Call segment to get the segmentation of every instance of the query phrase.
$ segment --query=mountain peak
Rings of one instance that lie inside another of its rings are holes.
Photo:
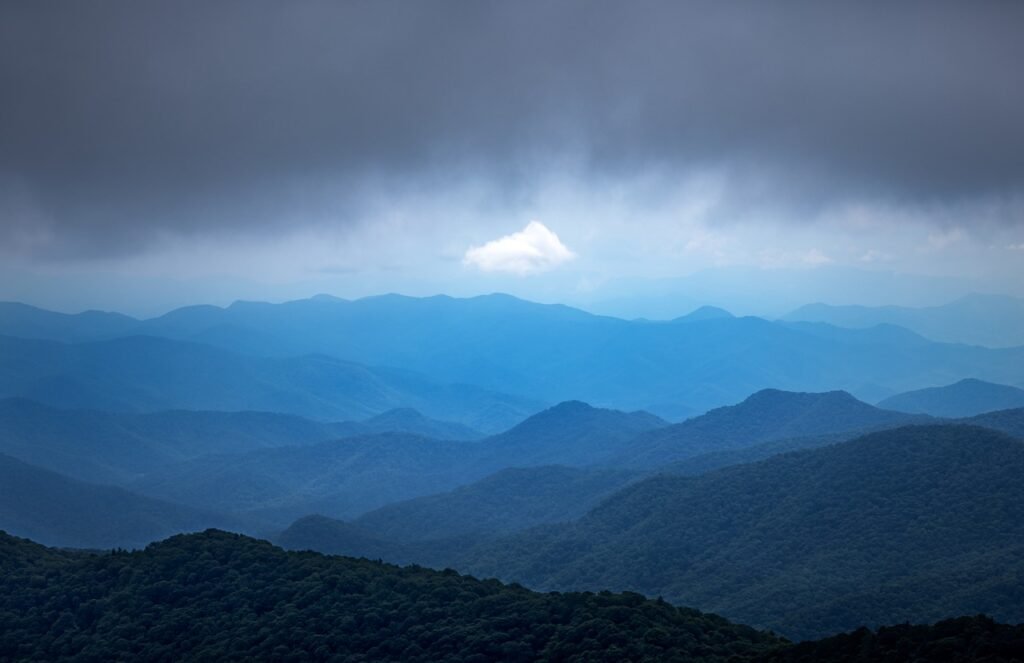
[[[708,320],[729,319],[736,317],[727,310],[714,306],[706,305],[698,308],[686,315],[674,319],[673,322],[692,322]]]
[[[1013,386],[989,382],[974,378],[967,378],[952,384],[909,391],[889,397],[879,403],[879,407],[905,412],[927,414],[946,417],[966,417],[992,411],[1024,407],[1024,390]]]

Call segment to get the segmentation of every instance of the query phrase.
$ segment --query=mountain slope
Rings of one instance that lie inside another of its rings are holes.
[[[412,373],[386,368],[372,368],[324,356],[309,356],[273,359],[243,355],[210,346],[150,337],[128,337],[102,342],[73,344],[0,337],[0,397],[21,396],[59,407],[123,411],[148,411],[172,409],[273,411],[321,419],[362,419],[398,407],[413,407],[431,417],[455,421],[487,431],[503,431],[541,407],[535,402],[465,385],[441,384]]]
[[[857,400],[846,392],[798,393],[769,389],[753,394],[737,405],[722,407],[678,424],[653,430],[637,437],[626,451],[617,458],[618,462],[635,467],[655,467],[704,454],[750,447],[767,441],[816,436],[881,427],[888,427],[913,421],[909,415],[879,409]]]
[[[244,454],[226,454],[200,458],[156,470],[131,485],[133,489],[155,497],[196,505],[212,505],[219,510],[242,513],[254,512],[283,526],[300,516],[316,513],[348,519],[391,502],[442,492],[476,481],[503,468],[545,465],[552,459],[583,466],[594,464],[610,451],[628,444],[635,434],[664,422],[646,413],[626,413],[592,408],[580,402],[558,405],[528,419],[507,432],[475,442],[436,440],[405,434],[369,435],[301,447],[260,450]]]
[[[594,407],[578,401],[567,401],[533,415],[508,431],[491,437],[482,442],[481,449],[493,466],[520,467],[553,464],[576,466],[596,465],[621,453],[637,435],[668,426],[667,422],[647,412],[626,412]]]
[[[454,422],[441,421],[427,417],[414,409],[406,407],[392,409],[359,422],[357,426],[358,434],[393,432],[409,433],[437,439],[470,441],[482,438],[483,434],[467,426]]]
[[[177,536],[134,553],[97,556],[60,555],[0,532],[0,615],[0,660],[46,660],[92,658],[100,660],[326,660],[423,661],[639,660],[741,661],[782,646],[780,639],[717,617],[628,594],[539,594],[517,587],[418,568],[400,568],[371,562],[306,553],[288,553],[265,542],[209,530],[199,535]],[[37,581],[40,568],[45,569],[46,583]]]
[[[283,526],[300,516],[315,513],[348,518],[391,502],[447,490],[464,482],[467,476],[479,476],[486,472],[474,469],[465,459],[476,443],[433,440],[409,434],[388,433],[349,438],[299,447],[287,447],[258,450],[250,453],[202,457],[167,467],[146,475],[128,486],[132,489],[157,498],[196,506],[209,505],[220,511],[256,515]]]
[[[894,395],[878,403],[881,408],[911,413],[920,413],[943,417],[967,417],[993,411],[1024,407],[1024,390],[1015,387],[990,383],[975,379],[965,379],[950,385],[923,389]]]
[[[326,553],[381,558],[391,562],[428,564],[449,559],[461,548],[501,535],[542,524],[570,521],[581,516],[613,492],[639,477],[634,473],[603,470],[584,470],[552,466],[503,470],[479,481],[448,492],[393,503],[369,512],[350,522],[318,516],[304,517],[293,523],[276,538],[276,542],[288,549],[308,549]]]
[[[1007,347],[1024,345],[1024,300],[1006,296],[973,294],[941,306],[914,308],[892,306],[876,307],[852,306],[831,306],[821,303],[804,306],[785,316],[784,320],[795,321],[822,322],[842,327],[865,328],[881,324],[899,325],[931,339],[942,342],[974,344],[991,347]]]
[[[473,535],[480,537],[520,530],[539,524],[573,520],[583,515],[601,500],[638,477],[636,473],[608,470],[584,470],[555,466],[506,469],[472,484],[444,493],[391,504],[365,514],[354,521],[355,525],[384,539],[402,542]]]
[[[200,510],[148,498],[115,487],[92,485],[32,466],[0,454],[0,529],[51,545],[90,548],[137,547],[178,532],[193,531],[215,526],[236,529],[251,526],[243,521]]]
[[[1013,409],[990,412],[961,420],[961,422],[1001,431],[1018,438],[1024,439],[1024,408]]]
[[[697,606],[802,639],[867,624],[934,620],[944,616],[984,612],[1015,623],[1024,620],[1024,487],[1018,479],[1024,471],[1024,442],[972,425],[912,426],[878,433],[831,447],[783,455],[758,463],[728,468],[696,478],[662,476],[623,489],[575,523],[528,530],[469,552],[457,567],[475,574],[494,575],[544,589],[608,588],[629,589]]]

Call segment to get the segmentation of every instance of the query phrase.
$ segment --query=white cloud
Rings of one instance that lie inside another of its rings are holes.
[[[876,249],[869,249],[861,255],[859,259],[861,262],[868,263],[883,262],[892,260],[894,258],[889,254],[885,253]]]
[[[816,248],[812,248],[802,256],[802,261],[807,264],[814,266],[817,266],[832,263],[833,259],[818,249]]]
[[[1009,244],[1007,247],[1008,250],[1017,251],[1024,251],[1024,242],[1020,243],[1014,244]]]
[[[472,247],[466,251],[462,262],[486,272],[507,272],[519,275],[526,275],[546,271],[575,258],[575,254],[562,243],[556,234],[538,221],[531,221],[523,230],[488,242],[481,246]]]

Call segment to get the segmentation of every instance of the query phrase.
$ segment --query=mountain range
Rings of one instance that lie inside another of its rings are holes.
[[[971,294],[944,305],[918,308],[891,306],[872,307],[858,306],[832,306],[820,303],[803,306],[784,316],[783,320],[817,322],[850,328],[867,328],[882,324],[897,325],[911,330],[927,338],[942,342],[970,344],[991,347],[1007,347],[1024,345],[1024,300],[1010,296]]]
[[[389,366],[417,372],[443,384],[467,384],[550,403],[576,399],[616,409],[645,409],[671,416],[733,403],[755,391],[770,387],[798,391],[844,390],[871,402],[901,392],[970,377],[1016,385],[1024,371],[1024,348],[992,349],[933,342],[903,329],[885,325],[863,329],[843,329],[819,323],[781,322],[716,314],[686,317],[668,322],[631,321],[592,315],[570,307],[535,304],[499,294],[459,300],[442,296],[417,298],[388,295],[349,301],[323,296],[280,304],[238,302],[226,308],[207,306],[181,308],[160,317],[128,324],[119,316],[105,327],[83,313],[82,328],[75,328],[75,316],[53,319],[42,311],[30,317],[21,306],[14,313],[0,309],[0,333],[23,334],[32,331],[37,337],[76,342],[87,336],[122,336],[128,332],[189,341],[263,357],[291,358],[318,353],[364,366]],[[496,430],[414,403],[405,403],[431,416],[458,421],[489,433]],[[371,401],[356,412],[328,414],[332,418],[359,418],[374,414]]]
[[[23,397],[57,407],[132,412],[148,412],[173,409],[278,412],[325,420],[364,419],[398,407],[412,407],[431,417],[454,421],[489,433],[504,430],[542,407],[541,403],[464,384],[439,383],[409,371],[369,367],[321,355],[280,358],[256,357],[203,344],[144,336],[133,336],[104,341],[75,343],[0,337],[0,397]]]

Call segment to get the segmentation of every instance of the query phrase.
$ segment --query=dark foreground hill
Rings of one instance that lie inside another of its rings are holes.
[[[284,551],[264,542],[211,529],[201,534],[177,536],[137,552],[94,554],[58,551],[0,533],[0,660],[196,660],[367,661],[649,661],[823,663],[862,661],[985,661],[995,663],[1024,660],[1024,627],[1005,626],[981,616],[950,620],[931,626],[895,626],[873,632],[864,630],[794,646],[777,637],[718,617],[633,594],[592,593],[541,594],[514,585],[414,567],[401,568],[372,561]]]
[[[89,548],[140,547],[175,533],[201,530],[213,526],[234,529],[246,528],[245,522],[196,508],[191,508],[146,497],[115,487],[89,484],[29,465],[0,453],[0,529],[52,545]]]
[[[904,412],[926,414],[943,417],[966,417],[994,411],[1024,407],[1024,389],[1006,385],[996,384],[975,379],[965,379],[950,385],[923,389],[894,395],[880,402],[878,407]]]
[[[639,660],[743,661],[781,646],[778,638],[719,618],[630,594],[538,594],[519,587],[413,567],[402,568],[361,560],[325,557],[314,553],[288,553],[265,542],[212,530],[201,534],[174,537],[139,552],[96,555],[61,554],[0,532],[0,660],[168,660],[521,661],[544,660],[614,661]]]
[[[911,426],[873,434],[835,446],[783,455],[758,463],[728,468],[695,478],[664,476],[642,481],[620,491],[575,523],[543,527],[506,538],[469,553],[458,569],[518,581],[540,589],[626,588],[713,611],[798,638],[815,637],[865,624],[930,621],[953,615],[987,613],[1012,622],[1024,621],[1024,454],[1024,443],[1000,433],[968,425]]]

